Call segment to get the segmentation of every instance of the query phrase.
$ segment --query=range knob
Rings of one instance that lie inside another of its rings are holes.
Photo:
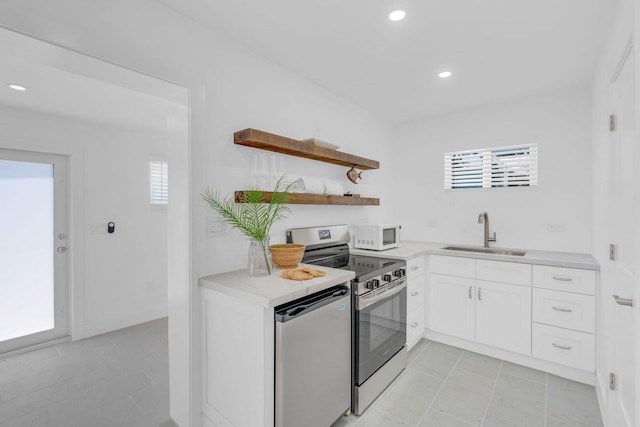
[[[392,280],[392,276],[390,274],[386,274],[383,276],[383,280],[386,282],[390,282]]]
[[[379,288],[380,284],[380,281],[378,279],[374,279],[370,282],[374,282],[373,283],[374,288]]]
[[[397,269],[399,270],[395,270],[393,273],[394,276],[400,278],[405,276],[406,274],[405,270],[403,269]]]
[[[366,288],[372,290],[373,290],[375,285],[374,286],[374,282],[372,279],[371,281],[367,281],[365,285]]]

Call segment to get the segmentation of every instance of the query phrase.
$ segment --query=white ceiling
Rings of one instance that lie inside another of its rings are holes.
[[[112,126],[148,136],[167,135],[167,119],[172,103],[166,99],[175,97],[178,89],[173,85],[82,55],[0,28],[0,105]],[[27,87],[28,91],[16,91],[9,88],[6,83],[14,83]]]
[[[361,106],[398,124],[423,117],[589,84],[606,32],[608,21],[617,0],[332,0],[312,1],[290,0],[156,0],[172,9]],[[386,17],[394,9],[404,9],[408,14],[404,21],[392,22]],[[452,70],[453,76],[443,81],[436,76],[441,70]]]

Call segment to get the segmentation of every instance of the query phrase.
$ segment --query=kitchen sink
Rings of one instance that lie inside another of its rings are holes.
[[[503,255],[518,256],[524,256],[526,253],[526,251],[508,249],[496,248],[477,247],[467,246],[448,246],[441,248],[444,250],[448,250],[461,251],[482,253]]]

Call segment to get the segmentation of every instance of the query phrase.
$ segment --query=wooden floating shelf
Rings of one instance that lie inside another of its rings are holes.
[[[306,142],[285,137],[250,128],[234,133],[234,143],[236,144],[299,157],[316,160],[349,167],[355,166],[359,169],[366,170],[379,169],[379,162],[377,161],[318,146],[310,142]]]
[[[314,204],[337,205],[346,205],[379,206],[379,198],[365,198],[357,196],[343,196],[318,194],[296,193],[291,193],[292,198],[286,204]],[[235,191],[234,197],[236,203],[240,203],[243,198],[244,191]],[[269,203],[273,192],[263,192],[265,203]]]

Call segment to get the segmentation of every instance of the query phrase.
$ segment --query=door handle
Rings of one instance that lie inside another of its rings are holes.
[[[480,301],[482,300],[481,295],[481,288],[478,288],[478,300]]]
[[[571,282],[572,280],[572,278],[557,276],[553,276],[553,279],[557,281]]]
[[[472,299],[472,287],[470,286],[468,290],[468,298],[471,299]]]
[[[411,325],[412,328],[414,328],[418,326],[418,322],[413,322]]]
[[[65,253],[67,250],[67,248],[63,246],[59,246],[57,249],[57,252],[60,253]]]
[[[622,298],[617,295],[613,295],[614,300],[615,298],[616,303],[620,305],[633,307],[634,305],[633,299],[631,297],[630,299]]]
[[[420,293],[417,291],[415,291],[411,293],[411,296],[416,296]]]
[[[570,309],[559,307],[553,306],[553,310],[559,311],[562,312],[568,312],[566,313],[572,312],[572,309]]]

